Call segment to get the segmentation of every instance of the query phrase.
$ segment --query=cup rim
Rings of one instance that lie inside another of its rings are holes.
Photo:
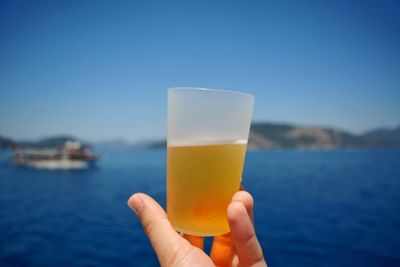
[[[236,94],[245,96],[249,97],[254,98],[254,95],[247,93],[246,93],[239,91],[232,90],[218,89],[207,88],[199,87],[185,87],[181,86],[183,87],[171,87],[167,90],[172,91],[202,91],[215,92],[232,94]]]

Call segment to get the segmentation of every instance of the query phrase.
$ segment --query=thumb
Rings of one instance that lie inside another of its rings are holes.
[[[166,213],[164,211],[154,199],[147,195],[142,193],[137,193],[129,197],[128,204],[137,215],[153,247],[162,266],[169,266],[176,258],[180,249],[185,245],[182,241],[183,239],[173,228],[168,220]]]

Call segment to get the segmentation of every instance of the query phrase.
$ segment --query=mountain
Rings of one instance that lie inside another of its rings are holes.
[[[144,140],[132,143],[125,141],[121,139],[117,139],[115,140],[91,143],[93,147],[97,150],[123,150],[144,149],[154,149],[161,148],[166,146],[164,139],[160,140],[159,139],[155,140]]]
[[[261,122],[254,122],[251,126],[248,145],[248,149],[324,149],[347,148],[400,148],[400,127],[395,129],[376,129],[360,135],[353,134],[349,132],[335,128],[323,127],[307,127],[288,124]],[[167,147],[165,139],[147,143],[147,149],[158,149]]]
[[[166,147],[167,143],[165,139],[163,140],[158,140],[150,143],[146,148],[153,149],[162,149]]]
[[[363,135],[363,137],[370,147],[400,147],[400,125],[398,128],[394,129],[382,128],[373,130],[368,132]]]
[[[96,149],[99,150],[125,150],[130,148],[131,146],[131,144],[121,139],[117,139],[113,140],[100,142],[95,142],[90,144]]]
[[[14,143],[14,141],[12,139],[4,137],[0,135],[0,151],[3,150],[11,149]]]
[[[52,148],[63,147],[67,141],[77,141],[81,142],[84,146],[88,146],[89,145],[85,142],[73,136],[67,135],[56,135],[58,136],[53,136],[41,139],[37,141],[18,141],[17,144],[18,147],[43,147]]]
[[[333,128],[305,127],[286,124],[260,123],[253,123],[251,126],[248,147],[251,149],[287,148],[295,148],[299,149],[306,148],[312,149],[313,148],[338,148],[361,147],[365,145],[365,141],[362,137],[340,130]]]
[[[394,129],[382,128],[375,129],[359,135],[335,128],[323,127],[308,127],[289,124],[262,122],[253,122],[251,126],[248,145],[248,149],[324,149],[347,148],[400,148],[400,127]],[[164,138],[157,140],[148,140],[135,143],[128,143],[123,140],[115,140],[104,142],[91,143],[96,149],[105,150],[146,149],[161,149],[166,147],[166,142]],[[74,137],[66,135],[61,135],[47,138],[34,142],[16,142],[20,146],[30,146],[53,147],[63,146],[66,141],[71,140],[80,140]],[[5,149],[10,149],[13,144],[12,140],[0,136],[0,150]]]

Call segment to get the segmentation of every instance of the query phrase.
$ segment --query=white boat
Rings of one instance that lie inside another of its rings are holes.
[[[15,149],[14,164],[38,169],[57,170],[66,170],[87,169],[94,165],[94,164],[98,158],[94,155],[92,153],[89,148],[84,146],[78,141],[67,141],[62,148],[50,148],[18,147]]]

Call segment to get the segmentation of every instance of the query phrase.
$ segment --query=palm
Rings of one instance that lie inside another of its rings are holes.
[[[165,266],[172,267],[200,266],[211,267],[215,266],[213,262],[209,256],[202,250],[196,246],[192,245],[183,238],[181,238],[181,241],[178,245],[176,251],[178,252],[171,258],[171,262],[166,264]]]

